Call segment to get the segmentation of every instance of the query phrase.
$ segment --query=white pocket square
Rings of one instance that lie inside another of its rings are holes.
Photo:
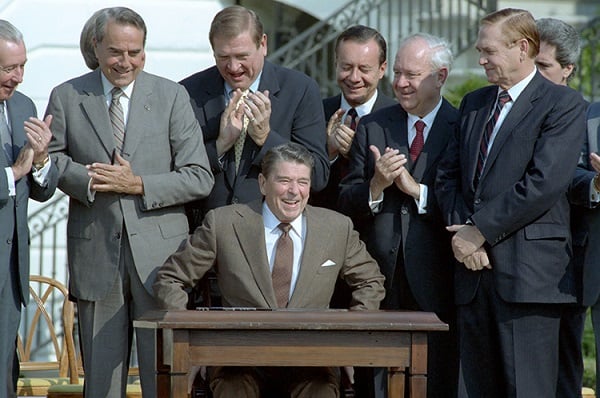
[[[325,261],[322,265],[321,263],[321,267],[325,267],[334,266],[336,265],[336,263],[330,260]]]

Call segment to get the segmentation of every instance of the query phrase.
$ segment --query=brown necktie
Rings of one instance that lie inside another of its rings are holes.
[[[425,124],[421,119],[415,122],[416,135],[410,147],[409,152],[412,161],[415,162],[422,150],[424,146],[424,132]]]
[[[234,145],[235,164],[236,170],[236,174],[237,174],[241,160],[242,155],[246,137],[247,133],[247,129],[249,121],[246,115],[244,113],[243,118],[243,125],[239,136]],[[240,99],[236,105],[236,111],[239,106],[244,106],[243,103],[249,92],[249,90],[244,90]]]
[[[124,112],[122,107],[120,103],[120,98],[124,93],[120,87],[114,87],[111,91],[112,96],[111,103],[109,109],[109,113],[111,122],[113,129],[113,133],[115,142],[115,146],[119,154],[122,154],[123,145],[125,137]]]
[[[282,223],[278,226],[282,232],[277,242],[273,269],[272,272],[272,281],[275,294],[277,301],[278,307],[283,308],[287,306],[289,298],[293,261],[293,243],[289,233],[291,226],[289,223]]]

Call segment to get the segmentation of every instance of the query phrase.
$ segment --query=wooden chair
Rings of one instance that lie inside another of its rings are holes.
[[[75,356],[75,347],[73,331],[74,327],[74,304],[69,301],[67,288],[61,283],[51,278],[31,274],[29,290],[31,297],[29,308],[34,308],[28,331],[26,336],[18,336],[17,346],[21,371],[26,376],[19,378],[17,388],[17,396],[45,396],[49,388],[54,385],[65,384],[78,384],[78,377]],[[35,343],[35,337],[41,334],[49,340],[52,354],[52,358],[47,361],[36,361],[31,358]],[[55,319],[52,310],[54,302],[60,305],[60,319]]]

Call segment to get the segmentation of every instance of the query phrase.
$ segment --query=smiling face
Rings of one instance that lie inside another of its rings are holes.
[[[307,165],[299,163],[287,161],[278,161],[273,168],[272,172],[267,176],[259,173],[259,186],[262,193],[269,208],[280,222],[291,222],[302,214],[309,198],[311,170]]]
[[[347,40],[340,42],[336,51],[336,64],[337,82],[346,100],[352,107],[356,107],[368,101],[374,94],[377,88],[379,81],[384,75],[387,63],[379,64],[380,52],[379,46],[375,40],[372,39],[365,43],[361,43],[351,40]]]
[[[498,85],[504,89],[508,89],[518,82],[531,71],[528,67],[532,65],[527,55],[527,41],[524,39],[517,40],[509,45],[505,42],[506,38],[501,29],[500,24],[487,24],[480,27],[476,48],[479,53],[479,64],[484,68],[487,78],[490,83]]]
[[[251,31],[248,30],[232,38],[217,35],[213,39],[213,51],[217,68],[224,79],[233,89],[239,88],[243,90],[248,89],[258,76],[262,70],[264,63],[264,59],[267,53],[267,36],[263,34],[258,47]]]
[[[25,46],[23,42],[16,43],[14,42],[4,40],[0,40],[0,100],[3,101],[8,99],[13,95],[16,90],[18,85],[23,81],[24,68],[27,60]]]
[[[408,42],[401,47],[396,56],[393,71],[394,75],[393,88],[396,97],[404,110],[414,115],[423,117],[433,110],[440,100],[441,93],[441,89],[447,77],[448,71],[445,67],[439,70],[432,70],[431,57],[432,51],[425,40],[421,39],[416,39]]]
[[[134,81],[143,68],[145,62],[144,39],[144,32],[132,25],[122,24],[118,24],[113,20],[109,20],[106,25],[104,37],[101,42],[95,42],[95,53],[102,71],[106,78],[116,87],[123,87],[128,85]]]

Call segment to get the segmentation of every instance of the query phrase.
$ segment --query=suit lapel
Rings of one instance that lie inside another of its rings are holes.
[[[106,151],[109,157],[115,147],[113,135],[105,97],[103,91],[100,74],[100,69],[88,74],[82,90],[86,95],[82,98],[81,103],[84,112],[89,119],[91,127],[95,132]]]
[[[242,254],[246,263],[250,268],[255,280],[257,286],[264,298],[271,308],[277,308],[277,302],[274,293],[265,245],[264,228],[264,224],[262,214],[262,200],[257,200],[248,204],[249,208],[241,208],[239,211],[240,218],[233,222],[233,228],[241,249]],[[244,262],[240,260],[240,265]]]
[[[482,106],[477,111],[472,112],[472,116],[468,119],[468,125],[464,131],[468,131],[470,135],[466,139],[469,144],[469,159],[473,160],[467,163],[470,165],[468,180],[471,184],[472,189],[477,171],[477,165],[479,157],[480,145],[484,132],[486,124],[491,113],[491,109],[495,104],[495,100],[497,93],[497,86],[489,86],[486,92],[482,93],[481,100]]]
[[[13,148],[13,159],[16,160],[20,151],[25,144],[26,138],[24,130],[24,121],[27,120],[30,115],[26,113],[26,108],[19,104],[20,99],[14,94],[13,97],[7,101],[8,113],[9,120],[11,127],[11,133]],[[2,159],[5,159],[4,153],[0,152]]]
[[[397,148],[401,153],[406,155],[409,160],[409,167],[412,168],[409,153],[407,125],[407,115],[400,105],[397,105],[392,112],[389,112],[388,124],[384,127],[383,125],[386,145],[391,148]],[[385,148],[379,148],[382,155]]]
[[[147,74],[142,71],[137,77],[135,81],[132,96],[129,102],[129,108],[126,128],[125,131],[125,138],[123,150],[124,154],[133,155],[142,137],[150,131],[153,131],[153,127],[151,124],[151,118],[145,117],[148,112],[159,111],[159,107],[154,103],[153,88]]]
[[[589,153],[598,152],[599,148],[598,145],[600,138],[600,114],[596,117],[590,118],[587,121],[588,143],[588,149]]]
[[[303,211],[306,218],[306,234],[299,272],[295,288],[288,305],[289,308],[301,308],[306,306],[302,303],[310,302],[310,299],[305,299],[306,295],[314,296],[315,292],[311,289],[314,285],[313,281],[316,277],[321,265],[320,261],[322,260],[320,253],[327,252],[327,248],[328,242],[319,231],[327,230],[327,220],[322,220],[314,217],[309,206]]]

